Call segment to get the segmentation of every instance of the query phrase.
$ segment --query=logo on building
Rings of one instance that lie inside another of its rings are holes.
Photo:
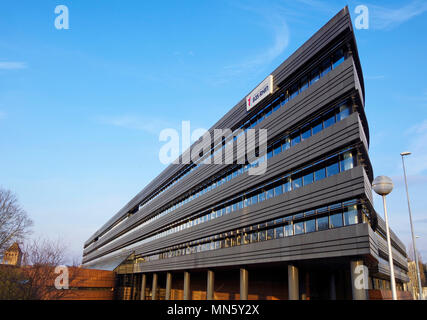
[[[247,111],[248,111],[254,107],[265,98],[270,94],[273,92],[273,77],[274,76],[270,75],[258,85],[246,98],[246,107]]]

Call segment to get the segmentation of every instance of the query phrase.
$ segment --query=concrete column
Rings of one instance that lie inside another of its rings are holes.
[[[351,280],[353,300],[368,300],[368,271],[367,267],[363,265],[363,260],[354,260],[356,261],[351,261],[350,265],[351,269]]]
[[[299,284],[298,273],[298,269],[296,266],[292,265],[288,265],[288,290],[289,300],[299,300]]]
[[[332,272],[330,276],[330,300],[336,300],[336,289],[335,274]]]
[[[152,300],[157,300],[157,282],[158,278],[157,273],[153,273],[152,288]]]
[[[214,273],[212,270],[208,270],[207,273],[207,300],[213,300],[214,298]]]
[[[189,300],[191,299],[190,294],[190,273],[188,272],[184,272],[184,300]]]
[[[167,271],[166,278],[166,289],[165,300],[170,300],[171,293],[172,279],[172,273],[168,272]]]
[[[243,268],[241,268],[240,271],[240,300],[248,300],[248,270]]]
[[[141,300],[145,300],[146,286],[146,274],[142,274],[141,287],[141,294],[140,298]]]

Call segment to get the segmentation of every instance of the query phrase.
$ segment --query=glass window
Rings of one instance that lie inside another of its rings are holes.
[[[293,179],[292,182],[292,190],[295,190],[301,187],[302,187],[302,179],[300,176],[299,178]]]
[[[303,141],[307,139],[311,136],[311,128],[309,127],[307,128],[303,128],[302,131],[303,129],[301,136],[301,141]]]
[[[304,232],[304,222],[299,222],[294,224],[294,234],[296,235],[305,233]]]
[[[324,128],[326,128],[334,124],[335,122],[335,114],[331,114],[329,115],[328,115],[326,119],[324,121]]]
[[[274,229],[274,236],[276,239],[279,238],[283,238],[284,236],[283,229],[282,225],[281,227],[278,227]]]
[[[283,151],[289,149],[290,147],[290,138],[286,137],[288,138],[286,138],[283,140],[282,149]]]
[[[250,243],[250,234],[246,233],[244,233],[243,238],[243,243],[246,244]]]
[[[227,206],[226,207],[226,214],[229,214],[231,211],[231,206],[229,205]]]
[[[251,205],[251,199],[252,198],[246,197],[244,201],[244,206],[247,207]]]
[[[305,217],[307,217],[311,216],[315,214],[315,210],[311,210],[306,212],[305,213]]]
[[[294,135],[291,140],[291,145],[294,146],[297,144],[299,144],[301,142],[301,138],[299,133],[295,135]]]
[[[269,159],[273,156],[273,152],[271,149],[267,154],[267,159]]]
[[[258,201],[261,202],[265,200],[265,193],[263,190],[258,196]]]
[[[318,68],[315,68],[311,73],[310,85],[312,85],[320,79],[320,75],[319,70]]]
[[[351,152],[347,152],[342,155],[342,159],[340,162],[340,168],[341,172],[344,171],[348,170],[353,168],[354,164],[354,161],[353,156]]]
[[[331,69],[331,60],[328,58],[326,59],[322,62],[321,73],[321,77],[325,76]]]
[[[293,219],[296,220],[304,217],[304,213],[300,213],[293,215]]]
[[[344,53],[343,49],[339,49],[334,53],[332,62],[333,64],[333,68],[335,68],[341,64],[344,60]]]
[[[329,225],[328,218],[328,216],[324,216],[326,217],[317,218],[317,230],[319,231],[328,229]]]
[[[270,198],[274,197],[274,188],[272,188],[266,191],[266,199],[270,199]]]
[[[274,189],[274,195],[277,196],[282,194],[282,185],[278,185],[280,186],[276,186]]]
[[[316,231],[316,226],[315,219],[311,219],[313,220],[309,220],[305,222],[305,232],[307,233]]]
[[[274,238],[274,230],[275,229],[271,228],[267,230],[267,240],[275,239]]]
[[[326,176],[325,168],[321,168],[321,169],[315,171],[314,173],[314,177],[315,181],[318,181],[324,179]]]
[[[220,209],[216,211],[216,217],[218,218],[222,216],[222,209]]]
[[[273,148],[274,148],[273,153],[274,156],[280,153],[281,153],[282,149],[281,151],[281,143],[279,142],[280,143],[276,143]]]
[[[260,231],[259,234],[259,241],[265,241],[266,239],[266,230],[262,230],[264,231]]]
[[[299,94],[298,83],[297,83],[293,85],[290,90],[290,99],[292,99],[298,95]]]
[[[314,135],[321,131],[323,129],[323,125],[322,121],[317,121],[315,122],[314,123],[312,129],[312,135]]]
[[[306,89],[307,89],[309,85],[309,81],[307,76],[304,76],[301,81],[300,91],[302,92]]]
[[[272,107],[271,106],[269,107],[268,108],[265,112],[265,117],[267,117],[271,115],[272,111]]]
[[[258,202],[258,195],[254,195],[253,197],[252,195],[251,202],[252,206],[253,204],[257,204]]]
[[[312,183],[313,183],[313,173],[309,173],[309,174],[303,176],[303,183],[304,185],[308,185]]]
[[[354,205],[344,209],[344,225],[348,225],[357,224],[358,222],[358,212],[357,207],[358,206]]]
[[[250,240],[251,238],[251,243],[254,243],[258,241],[258,232],[253,232],[252,234],[251,232],[251,236]]]
[[[350,115],[350,109],[347,105],[343,105],[339,107],[339,110],[337,114],[337,122],[344,119]]]
[[[238,202],[237,205],[237,210],[244,208],[243,207],[243,200],[242,200]]]
[[[290,236],[294,235],[293,234],[293,226],[292,222],[287,222],[284,227],[284,235],[285,237]]]
[[[327,169],[327,176],[329,177],[339,173],[339,168],[338,163],[334,163],[332,164],[328,166],[327,165],[326,171]]]
[[[330,228],[335,228],[344,226],[343,225],[343,217],[342,213],[338,213],[338,214],[331,215],[329,220],[330,222]]]
[[[284,183],[283,186],[283,192],[286,192],[291,191],[291,184],[289,178],[286,178]]]

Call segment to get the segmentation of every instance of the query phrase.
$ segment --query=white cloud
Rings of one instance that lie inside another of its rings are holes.
[[[27,68],[27,64],[24,62],[0,62],[0,70],[10,70],[23,69]]]
[[[394,28],[403,23],[417,16],[422,14],[427,11],[427,3],[424,1],[420,1],[416,0],[400,8],[394,9],[379,6],[375,5],[368,5],[371,25],[373,29],[385,30],[389,30]]]

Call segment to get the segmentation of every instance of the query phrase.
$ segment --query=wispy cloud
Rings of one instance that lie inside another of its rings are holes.
[[[10,70],[23,69],[27,68],[27,64],[24,62],[1,62],[0,60],[0,70]]]
[[[385,78],[385,76],[383,75],[378,75],[370,76],[369,75],[365,76],[365,79],[368,80],[381,80]]]
[[[114,116],[98,116],[96,119],[97,122],[106,125],[135,130],[143,131],[150,134],[158,135],[162,129],[170,127],[166,122],[160,119],[156,119],[149,117],[145,117],[133,115],[116,115]]]
[[[218,75],[216,83],[223,83],[228,81],[237,76],[257,70],[261,66],[266,66],[283,53],[289,45],[290,33],[282,8],[278,7],[272,8],[250,6],[239,6],[239,9],[252,12],[260,18],[256,20],[263,22],[259,24],[264,28],[267,28],[267,32],[273,40],[272,45],[264,50],[254,55],[240,58],[239,62],[227,65],[221,68]]]
[[[422,14],[427,11],[427,2],[421,1],[416,0],[402,7],[395,9],[393,9],[375,5],[367,5],[369,9],[371,25],[373,29],[384,30],[390,30],[411,19]]]

